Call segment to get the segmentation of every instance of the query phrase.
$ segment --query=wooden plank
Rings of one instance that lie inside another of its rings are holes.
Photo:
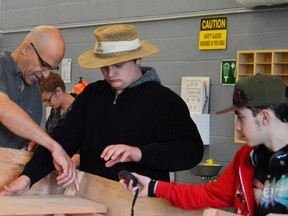
[[[125,190],[117,181],[113,181],[99,176],[80,171],[79,171],[78,175],[80,180],[80,191],[75,191],[74,187],[69,187],[65,190],[64,195],[73,195],[87,199],[92,200],[98,203],[102,203],[108,207],[108,210],[105,216],[110,216],[114,215],[121,216],[126,216],[131,214],[131,209],[133,197],[131,193]],[[165,216],[169,215],[178,216],[201,216],[204,210],[195,210],[191,211],[185,210],[171,206],[166,200],[157,198],[138,198],[134,207],[135,215],[140,216],[145,216],[149,215],[158,216]],[[24,194],[43,194],[57,191],[58,186],[53,178],[56,178],[57,174],[52,172],[49,177],[51,185],[47,187],[47,178],[43,179],[37,183],[28,191]],[[49,190],[45,189],[49,188]]]
[[[0,215],[32,215],[55,214],[90,216],[94,216],[102,213],[104,211],[95,211],[95,208],[92,212],[85,205],[81,205],[78,199],[84,199],[87,203],[90,199],[94,205],[98,203],[103,203],[106,211],[108,205],[108,212],[104,216],[110,216],[114,215],[121,216],[125,216],[130,215],[133,197],[130,193],[120,186],[118,182],[103,178],[99,176],[79,171],[78,175],[80,180],[80,191],[75,191],[73,187],[68,187],[65,191],[61,186],[57,185],[56,177],[57,173],[53,172],[34,185],[25,195],[12,197],[6,197],[0,198]],[[32,156],[31,152],[21,150],[5,148],[0,148],[0,188],[4,185],[15,179],[21,172],[24,166]],[[181,216],[199,216],[203,214],[203,210],[187,211],[172,206],[166,201],[162,199],[152,198],[142,198],[137,200],[134,209],[135,215],[140,216],[152,215],[155,216],[164,216],[168,215]],[[73,200],[72,194],[76,196]],[[74,203],[75,199],[78,200]]]
[[[104,214],[100,213],[102,214],[94,213],[83,213],[79,214],[75,213],[77,214],[53,214],[53,215],[54,216],[105,216],[105,212]],[[52,215],[45,215],[46,216],[52,216]],[[38,215],[41,216],[45,216],[43,215]]]
[[[125,190],[117,181],[113,181],[99,176],[90,174],[85,172],[80,183],[80,190],[75,192],[75,195],[87,199],[92,200],[98,203],[102,203],[108,207],[108,211],[104,216],[126,216],[131,214],[131,209],[133,197],[131,193]],[[157,198],[139,198],[136,202],[134,209],[134,214],[138,216],[145,216],[149,215],[158,216],[165,216],[169,215],[178,216],[200,216],[203,214],[203,210],[195,210],[191,211],[185,210],[171,206],[166,200]]]
[[[7,185],[12,181],[17,178],[22,171],[24,166],[30,159],[33,153],[22,150],[7,148],[0,147],[0,191],[2,190],[4,185]]]
[[[109,216],[115,215],[120,216],[125,216],[130,215],[133,196],[121,186],[118,182],[114,181],[84,172],[80,171],[79,170],[78,175],[80,182],[80,191],[75,191],[74,187],[68,187],[64,192],[65,195],[73,195],[94,201],[106,205],[108,209],[107,213],[102,215]],[[149,215],[158,216],[165,216],[169,215],[178,216],[231,216],[236,214],[225,211],[211,208],[195,210],[185,210],[171,206],[166,200],[155,198],[138,198],[134,208],[135,215],[140,216],[145,216]],[[49,190],[44,189],[42,188],[47,188],[47,178],[43,179],[37,183],[27,192],[24,194],[43,194],[59,192],[58,186],[55,179],[57,175],[55,172],[49,175]],[[92,214],[70,214],[74,216],[95,216],[98,214]]]
[[[51,214],[71,214],[102,213],[106,213],[108,208],[104,205],[79,197],[74,196],[58,195],[24,195],[22,196],[8,196],[0,197],[0,215],[28,215]]]
[[[230,212],[229,212],[213,208],[207,208],[209,209],[205,209],[204,213],[203,211],[203,216],[236,216],[238,215]]]
[[[0,147],[0,162],[8,163],[12,163],[21,165],[25,165],[30,159],[33,154],[32,152],[27,152],[29,151],[15,149]]]

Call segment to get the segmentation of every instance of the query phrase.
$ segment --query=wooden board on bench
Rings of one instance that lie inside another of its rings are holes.
[[[0,197],[0,215],[28,215],[51,214],[71,214],[96,213],[106,213],[108,208],[104,205],[79,197],[75,196],[55,195],[24,195],[22,196],[10,196]]]

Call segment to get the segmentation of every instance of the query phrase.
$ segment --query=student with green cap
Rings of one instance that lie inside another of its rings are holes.
[[[196,209],[208,207],[219,208],[234,207],[235,214],[244,215],[257,216],[281,214],[288,214],[288,122],[288,101],[287,88],[285,84],[280,78],[270,75],[262,75],[258,74],[240,79],[235,86],[233,96],[233,105],[216,113],[235,112],[237,119],[235,128],[241,135],[246,144],[240,148],[227,168],[216,182],[212,182],[197,185],[193,184],[177,184],[174,182],[169,183],[148,178],[148,177],[133,173],[138,180],[138,186],[133,188],[131,180],[127,187],[121,179],[119,183],[133,193],[139,188],[139,197],[157,197],[167,199],[173,205],[185,209]]]

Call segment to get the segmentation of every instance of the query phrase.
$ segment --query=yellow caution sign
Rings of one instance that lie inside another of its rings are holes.
[[[212,18],[203,18],[201,19],[201,23],[199,37],[199,50],[209,50],[226,49],[227,39],[227,17],[216,17]]]

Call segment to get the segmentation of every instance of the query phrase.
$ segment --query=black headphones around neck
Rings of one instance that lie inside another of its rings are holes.
[[[268,150],[265,146],[261,144],[252,150],[250,153],[249,159],[251,164],[254,168],[265,168],[267,167],[274,170],[282,170],[286,168],[288,168],[288,153],[287,149],[288,145],[283,149],[276,152],[272,152]]]

